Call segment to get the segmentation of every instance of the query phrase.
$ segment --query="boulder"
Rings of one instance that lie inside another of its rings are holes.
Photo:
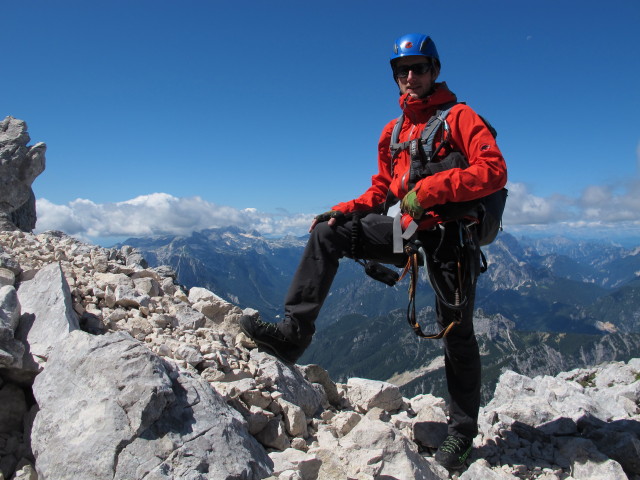
[[[286,434],[284,422],[280,416],[278,416],[270,419],[265,427],[255,435],[255,438],[263,445],[268,448],[279,450],[285,450],[290,447],[291,443],[290,440]]]
[[[277,401],[282,410],[283,418],[287,433],[293,437],[305,437],[307,434],[307,426],[306,417],[302,409],[296,405],[281,398],[280,397]]]
[[[336,385],[331,379],[327,371],[318,365],[313,364],[301,367],[305,377],[309,382],[321,384],[327,396],[328,401],[335,406],[341,406],[343,398],[339,393]]]
[[[284,472],[289,471],[293,471],[298,472],[300,480],[317,480],[320,467],[322,462],[314,455],[311,455],[292,448],[289,448],[281,452],[274,452],[269,455],[274,463],[274,475],[280,475]]]
[[[33,391],[39,407],[32,430],[32,443],[39,477],[59,480],[85,478],[144,479],[193,479],[197,471],[206,479],[260,478],[270,472],[272,463],[262,448],[248,432],[246,423],[240,414],[231,409],[215,391],[195,373],[183,370],[154,354],[126,333],[117,332],[95,337],[80,331],[75,331],[53,349],[45,369],[34,381]]]
[[[285,364],[271,355],[255,350],[251,350],[251,359],[257,363],[262,374],[258,377],[263,384],[268,385],[272,385],[278,392],[282,393],[283,399],[300,407],[308,417],[312,417],[321,407],[323,399],[320,394],[304,377],[297,367],[293,366],[289,366]]]
[[[30,141],[26,122],[9,116],[0,122],[0,215],[4,220],[2,224],[4,230],[12,230],[11,223],[23,231],[30,232],[35,228],[36,213],[35,208],[35,198],[31,186],[36,177],[45,170],[45,160],[46,144],[38,143],[33,146],[26,146]]]
[[[417,443],[423,447],[435,449],[443,442],[447,435],[447,428],[448,428],[446,415],[442,409],[436,406],[425,405],[418,413],[412,424],[412,437]]]
[[[39,271],[32,280],[22,283],[18,290],[18,296],[22,311],[19,324],[16,333],[16,338],[24,342],[27,347],[31,362],[35,364],[41,364],[45,362],[54,346],[65,338],[70,332],[79,329],[79,325],[77,315],[73,309],[69,286],[59,263],[51,263]]]
[[[389,412],[397,410],[403,405],[403,401],[402,396],[398,387],[390,383],[379,381],[360,378],[350,378],[347,383],[347,395],[350,402],[364,413],[376,407]]]
[[[361,478],[389,478],[425,480],[434,480],[449,477],[443,476],[442,468],[433,465],[419,454],[416,446],[397,430],[387,423],[373,420],[363,417],[357,425],[345,436],[331,444],[330,442],[322,442],[319,448],[310,448],[308,454],[314,455],[322,461],[318,478],[360,478],[355,476],[360,473],[370,476]]]

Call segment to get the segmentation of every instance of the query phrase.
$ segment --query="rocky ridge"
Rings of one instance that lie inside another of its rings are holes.
[[[404,399],[395,385],[355,377],[336,385],[318,365],[288,366],[255,348],[235,325],[242,310],[197,286],[188,291],[176,283],[170,268],[149,268],[140,254],[130,247],[112,250],[85,244],[57,231],[34,235],[15,231],[0,233],[0,471],[5,479],[261,479],[446,479],[451,474],[435,463],[430,455],[446,434],[446,402],[429,394]],[[507,371],[502,375],[492,401],[480,412],[480,431],[468,470],[453,474],[461,479],[640,479],[640,359],[545,377],[530,378]]]

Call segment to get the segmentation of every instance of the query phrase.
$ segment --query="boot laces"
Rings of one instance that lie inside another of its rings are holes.
[[[277,327],[276,323],[270,322],[266,322],[259,319],[257,319],[254,324],[258,327],[263,329],[268,332],[272,334],[277,333],[279,333],[279,329]]]
[[[468,442],[461,438],[454,436],[449,435],[442,444],[440,448],[443,452],[454,454],[459,454],[464,453],[465,449],[469,448]]]

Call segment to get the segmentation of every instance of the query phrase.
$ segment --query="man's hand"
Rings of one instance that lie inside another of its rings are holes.
[[[402,200],[401,205],[401,210],[409,215],[416,220],[420,219],[424,213],[424,208],[420,204],[417,197],[417,193],[415,190],[411,190]]]
[[[310,227],[309,232],[313,231],[317,224],[323,222],[327,221],[329,226],[332,226],[336,224],[338,220],[344,219],[344,214],[340,211],[334,210],[330,210],[332,211],[325,212],[316,216],[313,221]]]

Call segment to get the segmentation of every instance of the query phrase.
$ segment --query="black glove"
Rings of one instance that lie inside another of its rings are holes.
[[[335,210],[331,210],[318,215],[315,217],[316,223],[328,221],[332,218],[336,218],[337,222],[342,222],[347,218],[343,212]]]

